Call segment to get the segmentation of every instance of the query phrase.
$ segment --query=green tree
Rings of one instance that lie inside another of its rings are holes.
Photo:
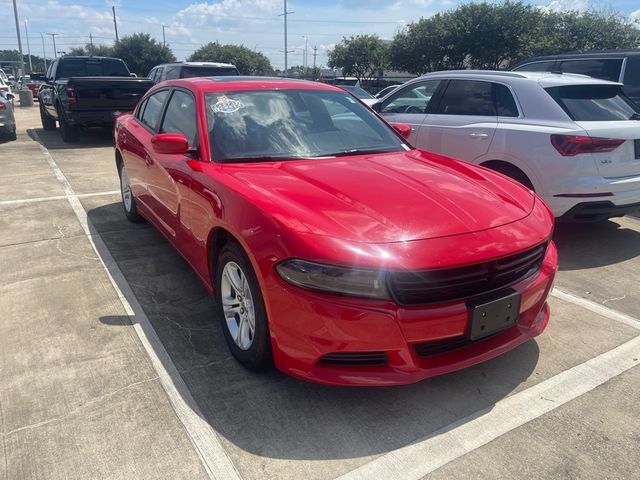
[[[273,69],[269,60],[264,54],[255,51],[243,46],[228,44],[222,44],[211,42],[199,48],[188,57],[187,61],[204,61],[213,62],[230,63],[236,66],[242,75],[273,75]]]
[[[113,47],[106,45],[93,45],[88,43],[84,46],[74,47],[67,52],[68,55],[77,56],[93,55],[94,56],[105,56],[107,57],[114,56],[113,51]]]
[[[18,50],[0,50],[0,63],[5,62],[5,66],[9,66],[8,62],[19,62],[20,58],[20,54]],[[33,68],[33,72],[44,72],[44,59],[36,55],[32,54],[31,57],[31,61]],[[27,54],[23,54],[23,58],[26,72],[29,73],[29,57]],[[19,68],[19,64],[15,63],[11,63],[12,68]],[[6,70],[10,71],[11,67]]]
[[[176,59],[170,48],[155,40],[148,33],[135,33],[135,34],[123,37],[115,44],[112,50],[112,56],[119,58],[125,61],[131,71],[141,76],[146,76],[151,69],[158,64],[174,62]]]
[[[375,35],[362,35],[352,36],[348,38],[344,37],[329,53],[328,60],[328,66],[331,68],[341,68],[344,76],[354,76],[359,80],[376,78],[388,64],[389,44]]]

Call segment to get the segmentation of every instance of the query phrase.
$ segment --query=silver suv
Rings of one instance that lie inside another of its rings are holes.
[[[178,62],[174,63],[164,64],[155,67],[150,71],[147,77],[151,79],[155,84],[165,80],[198,77],[225,76],[238,76],[239,72],[235,65],[226,63],[208,62]]]

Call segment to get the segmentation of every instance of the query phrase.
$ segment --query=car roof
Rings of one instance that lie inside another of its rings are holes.
[[[607,58],[622,58],[624,57],[640,55],[640,49],[634,49],[618,50],[614,49],[610,50],[593,51],[581,53],[582,52],[573,52],[569,53],[543,56],[539,56],[528,58],[517,63],[512,68],[537,61],[554,60],[574,59]]]
[[[231,68],[235,68],[235,65],[229,63],[213,62],[174,62],[170,63],[167,63],[159,65],[156,67],[165,66],[206,66],[210,67]]]
[[[487,70],[451,70],[428,73],[418,78],[436,78],[445,77],[450,78],[454,77],[461,78],[471,77],[481,80],[501,80],[507,83],[513,80],[525,81],[527,80],[534,81],[545,87],[568,85],[594,85],[598,84],[609,85],[623,85],[620,83],[598,79],[584,75],[565,73],[537,72],[516,71],[518,72]]]
[[[230,91],[253,90],[286,89],[321,90],[344,92],[341,88],[323,83],[296,79],[276,77],[241,76],[222,76],[218,77],[197,77],[164,81],[156,85],[153,90],[174,86],[181,87],[200,92]]]

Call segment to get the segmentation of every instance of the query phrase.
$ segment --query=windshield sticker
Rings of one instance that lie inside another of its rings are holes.
[[[231,99],[225,96],[218,97],[218,102],[211,106],[213,112],[218,113],[223,113],[227,114],[236,112],[242,108],[244,108],[244,104],[239,101]]]

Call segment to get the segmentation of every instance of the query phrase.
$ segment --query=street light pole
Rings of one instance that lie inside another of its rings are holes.
[[[43,52],[44,66],[44,70],[46,73],[47,69],[47,62],[45,45],[44,36],[41,32],[40,34],[42,43]]]
[[[47,35],[49,35],[52,37],[54,50],[54,58],[57,58],[57,50],[55,40],[55,36],[60,35],[56,33],[47,33]]]
[[[13,0],[13,4],[15,21],[16,31],[19,50],[20,58],[20,66],[21,70],[20,75],[24,75],[25,66],[24,64],[24,60],[21,41],[20,30],[16,0]]]
[[[25,32],[27,47],[28,52],[29,68],[30,73],[32,73],[33,72],[32,61],[30,50],[29,36],[28,33],[28,19],[24,19],[25,27]]]
[[[163,42],[163,46],[167,47],[166,46],[166,41],[165,30],[166,26],[164,25],[162,25]]]

